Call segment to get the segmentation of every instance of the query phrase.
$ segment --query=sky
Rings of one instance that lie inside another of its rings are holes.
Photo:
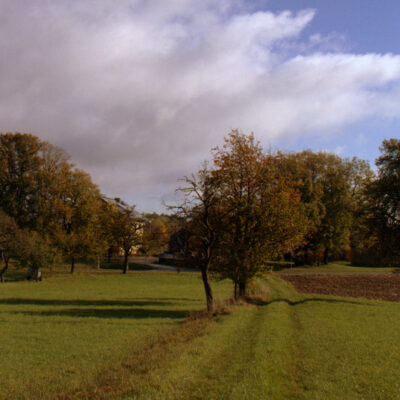
[[[220,144],[231,129],[254,134],[266,149],[296,151],[306,149],[330,151],[344,157],[356,156],[374,162],[383,138],[399,137],[400,127],[400,2],[396,0],[268,0],[84,0],[0,0],[0,132],[29,132],[66,150],[75,164],[91,174],[93,180],[107,196],[120,197],[144,212],[164,210],[162,203],[173,203],[178,179],[197,171],[203,160],[210,158],[210,149]]]

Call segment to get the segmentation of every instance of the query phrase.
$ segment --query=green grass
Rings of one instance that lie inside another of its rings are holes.
[[[126,276],[108,273],[91,275],[57,276],[38,284],[25,282],[7,284],[0,287],[0,329],[2,341],[0,352],[0,398],[25,399],[54,398],[61,393],[60,399],[161,399],[244,400],[249,399],[400,399],[400,383],[397,375],[400,368],[400,303],[297,293],[291,286],[272,274],[256,282],[254,292],[263,295],[251,304],[227,306],[216,316],[186,318],[189,312],[204,308],[203,292],[198,274],[148,273],[131,273]],[[212,282],[220,299],[231,294],[231,284]]]
[[[321,272],[319,271],[338,272],[361,272],[359,273],[368,272],[390,272],[394,271],[394,268],[388,267],[366,267],[352,266],[349,262],[343,261],[339,261],[335,262],[331,262],[326,265],[322,264],[318,266],[316,265],[308,265],[282,269],[282,271],[293,271],[299,272],[306,271]]]
[[[400,366],[399,320],[400,305],[396,303],[300,294],[275,276],[270,276],[268,280],[269,294],[261,304],[246,305],[238,308],[230,315],[223,315],[211,321],[201,334],[161,352],[162,356],[151,360],[140,374],[132,374],[124,381],[125,395],[117,394],[115,398],[133,399],[232,399],[236,400],[251,399],[393,399],[400,398],[400,383],[397,376]],[[131,359],[127,364],[135,372],[135,360]]]
[[[400,347],[399,337],[400,328],[400,303],[317,295],[298,294],[287,284],[275,278],[270,278],[270,285],[272,289],[272,297],[276,299],[276,303],[267,304],[267,308],[274,304],[285,304],[288,309],[286,313],[291,313],[295,328],[293,332],[296,338],[299,399],[400,399],[400,382],[397,377],[400,366]]]
[[[56,275],[39,283],[27,282],[6,283],[0,287],[0,399],[23,399],[48,398],[53,394],[78,387],[106,365],[117,363],[129,351],[135,351],[149,337],[155,336],[181,323],[191,311],[204,308],[202,284],[198,274],[131,273],[125,276],[119,273],[99,274]],[[217,296],[225,298],[231,293],[231,284],[218,284]]]

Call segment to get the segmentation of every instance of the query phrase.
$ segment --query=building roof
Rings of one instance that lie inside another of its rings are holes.
[[[125,202],[120,198],[119,197],[111,198],[103,195],[102,198],[103,201],[114,204],[117,208],[119,210],[122,212],[125,211],[132,211],[133,213],[133,217],[136,219],[140,220],[144,220],[145,219],[142,214],[137,211],[136,211],[134,206],[131,206]]]

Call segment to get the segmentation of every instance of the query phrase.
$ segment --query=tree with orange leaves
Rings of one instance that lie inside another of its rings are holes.
[[[222,148],[214,149],[214,169],[213,173],[218,184],[225,217],[221,222],[224,227],[220,240],[219,250],[218,271],[222,277],[227,277],[233,280],[238,291],[235,295],[241,297],[246,296],[246,289],[249,282],[252,278],[266,269],[267,261],[281,257],[296,247],[303,237],[303,214],[300,199],[300,195],[294,188],[291,176],[276,166],[276,160],[273,155],[264,153],[261,147],[252,134],[247,136],[235,130],[228,135]]]
[[[265,154],[253,135],[244,135],[235,130],[228,135],[222,148],[214,148],[213,153],[213,162],[210,167],[205,166],[198,174],[186,179],[187,187],[182,189],[187,195],[185,202],[180,208],[188,221],[187,228],[191,233],[188,245],[189,258],[202,270],[208,309],[212,309],[212,294],[208,279],[208,270],[214,271],[222,278],[229,278],[235,283],[235,297],[245,297],[248,283],[255,276],[265,271],[269,260],[281,257],[296,247],[303,237],[303,212],[299,194],[294,188],[290,175],[279,168],[275,157],[270,154]]]

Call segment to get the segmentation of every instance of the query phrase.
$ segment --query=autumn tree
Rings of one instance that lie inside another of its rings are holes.
[[[214,149],[214,168],[213,174],[219,190],[221,199],[221,208],[225,216],[219,222],[223,227],[219,248],[218,272],[221,276],[231,278],[238,288],[238,296],[245,297],[247,285],[254,276],[262,272],[267,268],[268,260],[276,259],[293,250],[299,243],[303,235],[303,229],[300,196],[293,186],[291,176],[278,168],[273,156],[269,154],[264,154],[259,143],[255,141],[253,134],[248,136],[233,130],[226,139],[223,147]]]
[[[161,253],[166,250],[169,238],[169,234],[167,228],[168,218],[165,216],[156,214],[155,212],[150,214],[146,214],[145,216],[147,220],[144,229],[143,237],[141,249],[147,254],[156,254]]]
[[[5,279],[5,275],[7,271],[9,266],[9,262],[11,258],[17,258],[22,252],[24,240],[23,239],[23,235],[21,230],[16,223],[14,219],[10,217],[6,214],[4,212],[0,211],[0,280],[3,283]]]
[[[108,218],[107,226],[106,228],[110,237],[110,243],[122,250],[124,254],[123,273],[126,274],[128,270],[128,265],[129,257],[135,248],[141,244],[143,231],[143,222],[137,215],[134,206],[130,207],[118,208],[114,203],[107,203],[105,205]]]
[[[280,168],[286,168],[293,178],[294,185],[301,195],[301,200],[305,216],[305,223],[306,232],[303,242],[296,250],[296,257],[308,265],[310,261],[310,253],[314,254],[313,259],[319,259],[318,253],[323,253],[322,260],[324,264],[328,262],[330,254],[334,253],[339,254],[350,248],[350,235],[352,224],[355,189],[358,178],[357,173],[360,161],[356,159],[351,160],[343,159],[336,155],[325,152],[312,152],[308,150],[303,152],[287,154],[279,153],[278,157],[280,164]]]
[[[75,264],[77,258],[89,255],[97,250],[99,238],[98,232],[100,228],[99,224],[101,204],[100,193],[96,185],[92,183],[89,175],[82,171],[77,169],[64,171],[54,203],[57,222],[53,230],[53,234],[59,247],[70,262],[70,270],[71,274],[74,272]]]
[[[39,177],[43,161],[41,155],[44,144],[36,137],[30,134],[10,133],[0,134],[0,209],[15,220],[18,225],[22,228],[28,228],[32,229],[36,227],[37,219],[41,212],[39,199],[40,193],[38,189]]]
[[[298,245],[303,233],[303,228],[299,194],[293,187],[290,175],[283,172],[270,154],[264,154],[261,147],[252,135],[247,136],[236,131],[232,131],[225,140],[224,147],[213,149],[213,160],[210,167],[206,166],[195,175],[185,178],[186,185],[179,189],[186,194],[185,201],[178,207],[181,215],[185,216],[186,222],[185,228],[189,233],[187,243],[188,259],[193,261],[201,269],[208,309],[212,309],[213,299],[208,277],[208,271],[213,270],[222,278],[229,278],[235,283],[235,296],[242,297],[246,295],[246,287],[253,277],[267,269],[268,261],[281,257]]]
[[[8,133],[0,135],[0,209],[13,218],[21,229],[38,232],[42,238],[51,238],[51,245],[58,247],[71,262],[71,272],[73,272],[76,258],[88,255],[99,247],[96,232],[99,231],[97,218],[100,201],[100,194],[97,187],[91,181],[89,175],[75,168],[64,151],[30,134]]]
[[[21,266],[28,267],[28,271],[33,275],[32,277],[37,281],[41,280],[41,269],[50,265],[54,260],[56,253],[49,238],[44,237],[37,232],[32,231],[25,235],[24,240],[24,244],[21,250],[22,250],[17,259]]]

